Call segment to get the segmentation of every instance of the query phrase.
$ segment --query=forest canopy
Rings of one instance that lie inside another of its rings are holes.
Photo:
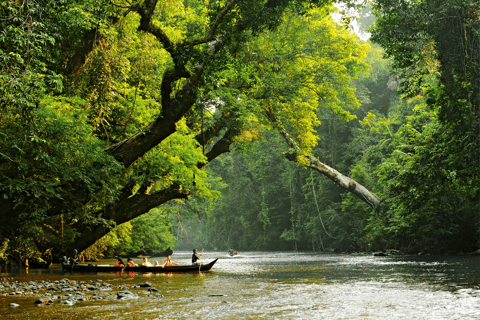
[[[360,40],[353,32],[331,17],[334,1],[271,0],[195,1],[29,1],[4,1],[0,7],[0,61],[0,218],[0,263],[62,254],[74,248],[95,252],[113,250],[136,252],[173,246],[182,232],[193,233],[194,221],[202,222],[197,241],[215,247],[270,249],[280,240],[285,248],[297,242],[305,249],[334,248],[353,250],[392,246],[435,249],[441,244],[463,243],[446,247],[450,250],[472,250],[479,247],[479,95],[479,1],[453,0],[442,2],[427,0],[417,2],[375,1],[372,9],[378,19],[371,30],[373,39],[382,49]],[[360,5],[347,1],[346,8]]]

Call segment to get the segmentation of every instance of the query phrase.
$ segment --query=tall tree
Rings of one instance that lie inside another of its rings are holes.
[[[238,69],[237,56],[249,52],[249,42],[266,30],[274,30],[281,22],[287,8],[304,13],[312,3],[305,1],[241,0],[210,2],[197,1],[160,3],[154,0],[139,1],[134,3],[105,1],[58,1],[14,1],[0,8],[2,32],[0,39],[2,61],[0,82],[1,86],[0,180],[0,216],[4,222],[0,230],[2,260],[24,241],[30,243],[40,232],[51,239],[61,239],[64,248],[74,245],[80,250],[85,249],[110,230],[112,226],[126,222],[171,199],[186,199],[193,191],[208,196],[208,187],[202,179],[204,165],[229,150],[232,144],[250,141],[251,114],[260,114],[265,110],[252,100],[241,100],[244,85],[254,89],[252,70],[247,64]],[[299,104],[284,103],[275,110],[293,130],[311,127],[315,121],[310,112],[300,112]],[[312,137],[308,130],[297,136],[310,146]],[[37,242],[38,252],[50,247],[52,241]],[[315,6],[329,8],[332,0],[315,1]],[[330,105],[342,114],[341,107],[334,102]],[[226,86],[233,77],[239,85]],[[261,103],[279,102],[266,98]],[[298,69],[302,59],[295,59]],[[316,91],[310,99],[318,100]],[[353,59],[350,68],[357,68]],[[352,93],[344,91],[345,99]],[[58,231],[68,229],[69,234]]]
[[[431,248],[438,247],[440,238],[444,241],[441,246],[453,250],[471,250],[480,245],[478,237],[475,241],[475,234],[480,234],[480,220],[478,216],[480,190],[479,186],[480,170],[479,136],[480,124],[480,2],[459,0],[443,1],[428,0],[420,1],[389,1],[379,0],[374,7],[378,19],[372,31],[372,39],[384,47],[387,54],[394,59],[393,68],[403,75],[400,90],[409,97],[425,97],[429,110],[420,104],[398,135],[401,142],[397,144],[390,160],[382,166],[381,176],[385,187],[385,197],[392,211],[386,213],[383,220],[393,232],[400,230],[408,236],[406,241],[416,242],[421,247],[421,242]],[[435,233],[435,240],[429,237]]]

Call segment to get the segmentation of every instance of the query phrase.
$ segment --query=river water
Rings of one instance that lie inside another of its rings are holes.
[[[80,289],[72,295],[78,295],[83,284],[82,300],[71,306],[60,303],[69,297],[65,292],[49,292],[57,298],[51,305],[34,306],[34,302],[43,292],[25,292],[14,295],[4,286],[0,293],[0,319],[113,319],[117,318],[138,319],[384,319],[480,319],[480,256],[399,256],[375,257],[370,254],[328,254],[301,252],[240,252],[238,256],[231,257],[225,252],[206,252],[201,260],[207,262],[219,257],[211,272],[181,274],[117,273],[75,274],[63,272],[55,265],[49,270],[19,270],[0,274],[0,283],[18,284],[43,281],[48,282],[68,280]],[[171,258],[182,265],[190,262],[190,252],[175,252]],[[117,292],[125,290],[138,295],[137,299],[121,300],[117,298]],[[104,289],[92,292],[86,289],[86,284],[101,283]],[[151,292],[137,285],[149,282],[159,292]],[[8,306],[15,302],[19,307]]]

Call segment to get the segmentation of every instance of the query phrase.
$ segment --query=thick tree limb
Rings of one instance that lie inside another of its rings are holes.
[[[162,29],[157,27],[153,25],[151,21],[157,4],[157,0],[146,0],[142,5],[138,6],[137,11],[141,18],[140,23],[138,30],[148,32],[155,36],[163,45],[164,49],[168,52],[173,55],[174,53],[174,44]]]
[[[98,213],[103,218],[107,220],[115,221],[116,225],[119,225],[135,218],[164,203],[173,199],[187,199],[191,190],[185,190],[179,185],[175,184],[167,188],[151,194],[145,193],[145,189],[140,190],[133,196],[120,199],[115,205],[105,209]],[[89,247],[111,230],[103,225],[97,225],[90,228],[81,221],[71,226],[81,233],[81,236],[76,240],[71,249],[77,249],[81,251]]]
[[[101,217],[109,221],[113,221],[118,225],[131,220],[147,212],[151,209],[161,205],[173,199],[187,199],[192,190],[185,190],[179,185],[173,185],[166,189],[150,194],[146,194],[147,186],[141,187],[134,196],[130,195],[133,188],[134,182],[124,187],[121,192],[119,199],[115,204],[104,209],[94,214],[94,216]],[[87,226],[81,220],[73,226],[81,235],[73,246],[80,251],[87,248],[110,231],[105,225]],[[233,129],[229,129],[213,146],[206,155],[208,163],[225,152],[230,152],[230,146],[238,132]],[[219,133],[215,129],[208,134],[211,139],[215,134],[213,132]],[[202,168],[206,163],[199,163],[197,167]]]
[[[204,37],[186,42],[184,45],[193,46],[204,43],[207,43],[214,40],[215,38],[215,34],[218,27],[225,15],[233,8],[235,4],[239,3],[242,0],[233,0],[226,5],[217,16],[208,34]]]
[[[195,103],[197,96],[196,86],[198,83],[203,72],[203,68],[198,67],[193,76],[188,79],[181,90],[177,93],[177,97],[171,101],[170,105],[162,108],[162,113],[156,120],[151,123],[142,131],[116,144],[109,148],[108,153],[112,155],[119,161],[123,163],[125,167],[129,167],[135,161],[176,131],[176,124]]]
[[[224,129],[224,125],[222,124],[217,122],[206,130],[196,135],[195,138],[199,144],[203,146],[207,144],[207,142],[218,134],[219,134],[222,129]]]
[[[234,138],[238,135],[238,130],[229,128],[227,131],[221,139],[216,142],[209,152],[206,153],[207,161],[209,162],[211,161],[220,155],[227,152],[230,152],[230,147],[233,142]],[[198,166],[203,168],[204,163]]]
[[[315,170],[328,178],[340,186],[353,194],[373,208],[376,208],[380,202],[380,198],[372,193],[363,186],[354,180],[344,175],[332,168],[324,164],[314,157],[309,155],[307,157],[309,161],[308,167]],[[282,125],[279,120],[271,109],[267,109],[265,115],[276,129],[277,129],[284,138],[287,144],[295,151],[284,155],[290,161],[297,162],[300,149],[298,145],[295,141]]]
[[[131,220],[145,213],[154,208],[174,199],[187,199],[192,190],[185,190],[179,185],[173,185],[166,189],[161,190],[152,194],[146,194],[146,186],[144,186],[133,196],[131,196],[131,191],[133,184],[124,187],[118,201],[112,206],[110,206],[94,214],[107,220],[113,221],[118,225]],[[82,234],[70,249],[77,249],[81,251],[89,247],[111,230],[103,225],[99,225],[91,227],[85,225],[82,220],[72,226]],[[229,148],[234,138],[237,134],[235,130],[227,130],[223,137],[214,144],[210,151],[206,155],[209,162],[225,152],[230,152]],[[204,166],[204,162],[198,164],[199,169]]]

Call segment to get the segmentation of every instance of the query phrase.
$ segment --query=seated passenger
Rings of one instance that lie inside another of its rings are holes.
[[[166,267],[176,265],[180,265],[178,264],[173,262],[171,258],[171,256],[168,256],[164,262],[164,265],[163,263],[162,267]]]
[[[153,264],[149,262],[148,262],[146,257],[144,257],[141,266],[145,266],[148,267],[153,266]]]
[[[115,267],[124,267],[125,265],[121,258],[118,258],[117,263],[116,261]]]
[[[203,255],[203,251],[202,249],[202,253],[199,258],[197,255],[197,250],[195,249],[193,249],[192,262],[193,265],[197,265],[202,263],[201,262],[200,260]]]
[[[137,264],[133,262],[131,258],[128,258],[127,262],[127,266],[130,267],[135,267],[139,266]]]

